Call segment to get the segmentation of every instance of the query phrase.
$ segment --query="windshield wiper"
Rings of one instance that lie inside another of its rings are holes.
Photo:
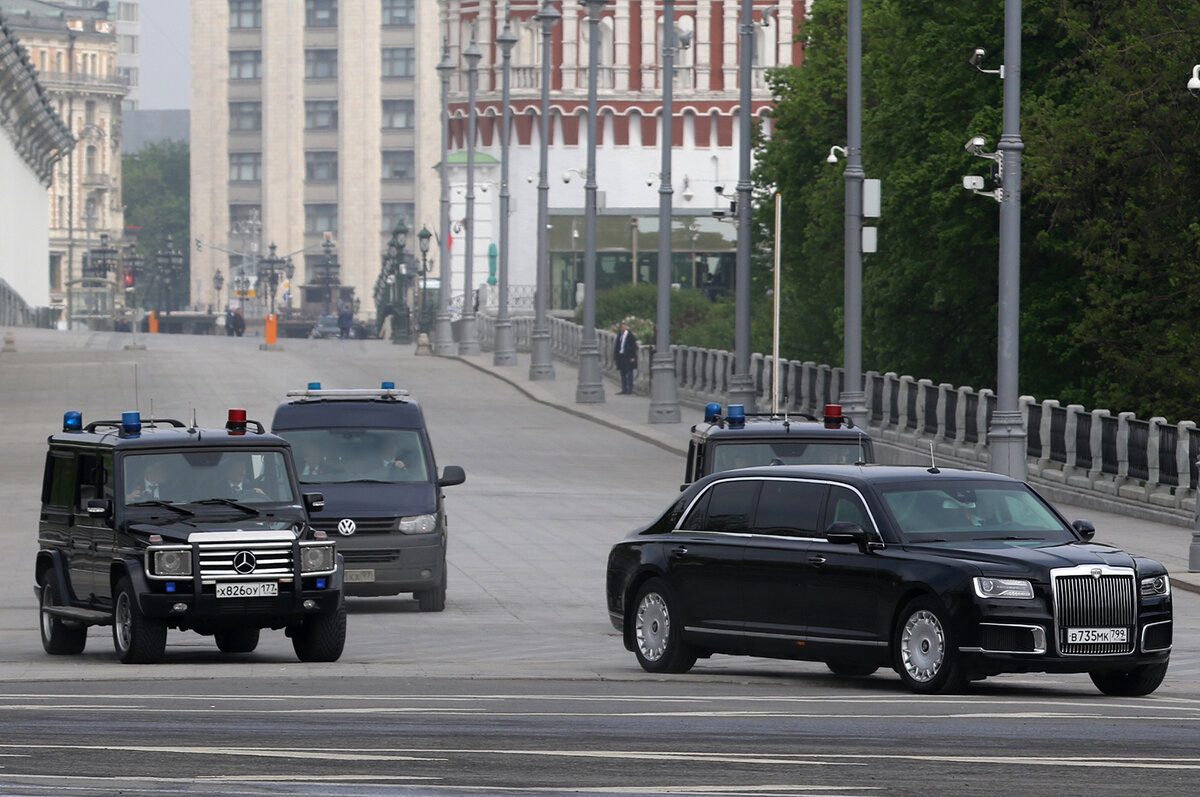
[[[148,500],[127,504],[126,507],[158,507],[168,509],[185,516],[193,516],[195,513],[185,508],[160,500]]]
[[[979,541],[1042,541],[1043,538],[1039,538],[1026,536],[1006,535],[1008,536],[996,536],[974,537],[971,539]]]
[[[193,504],[204,505],[223,505],[238,509],[248,514],[255,515],[259,514],[259,510],[231,499],[223,498],[211,498],[192,502]]]

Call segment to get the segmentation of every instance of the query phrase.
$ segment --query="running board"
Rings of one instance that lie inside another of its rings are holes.
[[[112,614],[108,612],[73,607],[51,606],[40,609],[43,613],[66,620],[78,622],[90,625],[112,625],[113,621]]]

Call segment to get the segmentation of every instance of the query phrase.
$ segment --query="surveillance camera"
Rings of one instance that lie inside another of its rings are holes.
[[[982,177],[977,175],[966,175],[962,179],[963,188],[967,190],[978,191],[983,189],[984,185],[984,181]]]
[[[569,183],[571,178],[570,172],[564,172],[562,175],[562,179],[564,183]]]
[[[965,149],[969,152],[976,152],[981,151],[984,146],[986,146],[987,142],[986,138],[981,136],[974,136],[965,145]]]
[[[714,191],[719,195],[723,194],[724,190],[724,185],[718,183],[714,187]]]
[[[718,218],[723,218],[725,215],[725,211],[719,208],[712,210],[712,216]]]
[[[978,48],[974,48],[973,52],[969,59],[969,63],[973,66],[978,67],[986,53],[985,49],[977,47]]]
[[[531,174],[527,176],[527,182],[531,184],[534,182],[534,176],[535,175]]]
[[[1187,83],[1187,87],[1192,96],[1196,97],[1200,97],[1200,64],[1193,67],[1192,76]]]
[[[690,188],[683,190],[682,197],[685,201],[690,202],[694,198],[694,194]]]
[[[646,180],[646,184],[648,187],[652,187],[654,183],[653,178],[648,177]]]
[[[835,153],[832,150],[827,157],[826,160],[827,163],[833,164],[837,163],[838,159]]]

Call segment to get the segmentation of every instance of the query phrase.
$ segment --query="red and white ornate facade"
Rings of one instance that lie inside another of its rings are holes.
[[[461,220],[465,213],[463,154],[467,146],[467,76],[463,54],[474,30],[482,54],[477,88],[476,189],[474,283],[486,280],[488,244],[497,239],[502,71],[502,54],[495,42],[503,27],[506,4],[518,42],[512,52],[511,87],[513,122],[510,150],[511,235],[510,283],[533,284],[536,253],[537,174],[540,154],[541,25],[536,19],[539,1],[441,0],[441,32],[449,38],[451,61],[458,67],[451,79],[451,145],[452,219]],[[675,31],[691,35],[690,46],[676,52],[672,170],[676,223],[718,224],[711,212],[728,204],[738,180],[740,94],[739,63],[741,3],[736,0],[676,0]],[[663,77],[663,3],[646,0],[615,0],[602,7],[598,86],[597,181],[603,215],[623,215],[634,223],[657,214]],[[564,15],[553,29],[551,71],[551,131],[548,144],[551,220],[582,214],[584,199],[582,172],[586,164],[588,26],[586,5],[568,0],[554,4]],[[764,76],[767,68],[800,63],[803,47],[794,34],[806,3],[754,0],[754,21],[761,24],[764,9],[777,8],[768,25],[755,24],[752,115],[765,120],[773,101]],[[462,252],[456,234],[452,282],[455,294],[462,289]],[[552,235],[551,250],[566,248],[562,237]],[[601,238],[599,250],[612,250],[615,242]],[[625,250],[638,247],[626,237]]]

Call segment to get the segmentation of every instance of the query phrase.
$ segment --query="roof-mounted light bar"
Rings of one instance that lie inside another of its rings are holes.
[[[286,397],[323,398],[398,398],[410,396],[408,389],[386,388],[360,388],[332,389],[310,388],[302,390],[293,390],[286,393]]]

